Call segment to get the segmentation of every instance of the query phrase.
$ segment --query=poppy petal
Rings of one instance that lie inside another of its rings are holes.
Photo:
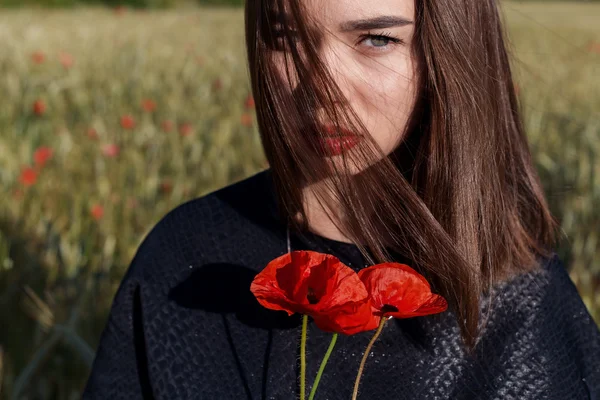
[[[380,318],[374,315],[371,310],[371,305],[369,301],[352,304],[342,309],[322,315],[317,314],[313,316],[316,326],[320,329],[326,332],[332,332],[341,333],[346,335],[350,335],[365,331],[376,329],[379,324]]]
[[[423,304],[416,310],[412,312],[399,312],[397,313],[393,312],[386,314],[395,318],[406,318],[429,315],[439,313],[447,310],[448,306],[447,302],[445,298],[441,296],[436,294],[432,294],[430,300]]]
[[[305,250],[287,253],[271,261],[253,280],[250,289],[261,304],[268,308],[287,311],[290,316],[296,312],[310,315],[325,329],[340,332],[357,330],[370,323],[373,318],[367,290],[356,273],[333,255]]]
[[[358,275],[365,285],[371,297],[374,313],[380,316],[384,314],[398,318],[404,318],[435,313],[443,311],[447,308],[446,300],[441,296],[432,294],[430,286],[424,277],[408,265],[397,263],[382,263],[360,270]]]

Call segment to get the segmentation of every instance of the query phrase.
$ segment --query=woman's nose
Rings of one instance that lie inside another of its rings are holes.
[[[306,81],[301,82],[298,80],[295,86],[292,91],[292,95],[294,99],[299,100],[304,97],[306,105],[312,109],[318,106],[316,98],[317,94],[316,94],[315,90],[319,90],[312,87],[316,84],[312,83],[312,84]],[[341,93],[346,98],[340,99],[332,99],[332,105],[336,107],[338,106],[342,106],[348,103],[346,91],[340,86]],[[312,76],[310,80],[314,82]]]

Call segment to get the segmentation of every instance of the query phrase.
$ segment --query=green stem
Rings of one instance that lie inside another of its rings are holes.
[[[309,400],[313,399],[318,385],[323,372],[334,347],[339,333],[334,333],[331,340],[329,347],[322,361],[309,396]]]
[[[382,316],[379,326],[376,332],[369,343],[362,358],[361,362],[355,383],[353,393],[352,400],[356,400],[358,395],[358,390],[360,381],[364,368],[365,363],[369,353],[374,343],[379,336],[388,318],[389,317]]]
[[[301,379],[300,386],[300,400],[305,400],[305,390],[306,360],[306,356],[305,352],[306,346],[306,339],[307,331],[308,315],[304,313],[302,323],[301,348],[301,355],[300,353],[301,360],[300,381]]]

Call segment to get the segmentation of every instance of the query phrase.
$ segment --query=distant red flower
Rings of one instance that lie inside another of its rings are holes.
[[[367,291],[356,273],[333,255],[304,250],[287,253],[274,259],[256,276],[251,284],[250,289],[260,304],[269,309],[286,311],[289,315],[296,313],[308,315],[314,319],[316,325],[323,331],[341,333],[348,335],[367,330],[375,329],[378,321],[373,317]]]
[[[21,170],[20,181],[24,186],[29,186],[34,185],[37,179],[37,172],[31,167],[25,167]]]
[[[52,148],[45,146],[41,146],[34,152],[34,156],[33,156],[35,164],[40,168],[41,168],[45,165],[48,160],[52,158],[53,154],[53,152]]]
[[[110,143],[112,144],[107,144],[102,147],[102,153],[107,157],[112,158],[118,156],[120,152],[120,147],[115,144]]]
[[[125,115],[121,117],[121,124],[122,128],[127,129],[133,129],[135,126],[135,121],[132,115]]]
[[[198,55],[197,57],[196,55],[196,61],[197,65],[202,66],[204,65],[204,61],[205,61],[203,56]]]
[[[600,42],[590,42],[588,47],[588,51],[592,53],[599,54],[600,54]]]
[[[39,64],[44,63],[46,58],[46,54],[40,51],[35,51],[37,52],[32,53],[32,59],[34,63]]]
[[[378,317],[389,316],[396,318],[407,318],[438,313],[446,310],[448,306],[447,302],[442,296],[432,293],[428,282],[423,276],[407,265],[398,263],[389,262],[371,266],[359,271],[358,276],[365,286],[370,296],[373,315]]]
[[[69,54],[65,52],[61,52],[59,55],[59,60],[62,66],[66,69],[68,69],[72,67],[74,63],[74,61],[73,57]]]
[[[97,204],[95,204],[91,207],[90,212],[92,216],[95,220],[99,220],[103,217],[104,213],[104,209],[101,205]]]
[[[89,128],[87,132],[87,135],[89,138],[94,140],[98,138],[98,134],[95,128]]]
[[[44,101],[40,99],[39,99],[35,101],[33,105],[33,111],[36,115],[40,116],[43,115],[46,111],[47,107]]]
[[[192,125],[189,123],[184,123],[180,125],[179,130],[180,135],[186,137],[184,136],[188,136],[192,133],[193,129]]]
[[[114,10],[115,14],[120,15],[124,14],[126,10],[126,7],[122,5],[119,5],[115,7],[114,6]]]
[[[214,91],[218,91],[218,90],[222,89],[223,86],[222,81],[220,78],[216,78],[212,83],[212,88]]]
[[[240,120],[242,125],[249,127],[252,126],[253,121],[251,115],[247,113],[243,113]]]
[[[173,185],[169,180],[165,180],[160,183],[160,192],[164,194],[172,193]]]
[[[246,99],[244,103],[246,109],[251,109],[255,107],[255,102],[253,97],[252,94],[249,94]]]
[[[153,100],[149,99],[144,99],[142,102],[142,106],[143,110],[147,112],[151,112],[155,111],[156,107],[156,103]]]
[[[164,132],[168,132],[167,133],[172,131],[174,126],[173,127],[173,122],[169,120],[166,120],[161,123],[161,127]]]

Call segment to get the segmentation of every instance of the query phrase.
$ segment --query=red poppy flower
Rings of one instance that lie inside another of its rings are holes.
[[[135,122],[134,118],[130,115],[125,115],[121,117],[121,126],[125,129],[133,129],[135,126]]]
[[[212,83],[212,88],[214,91],[218,91],[218,90],[222,89],[223,86],[222,81],[220,78],[216,78]]]
[[[46,105],[44,101],[40,99],[39,99],[35,101],[33,105],[33,111],[36,115],[40,115],[40,116],[44,114],[46,110]]]
[[[183,123],[179,128],[179,132],[181,136],[188,136],[192,133],[193,129],[191,124],[187,123]]]
[[[160,182],[160,192],[166,194],[171,193],[173,188],[173,185],[171,181],[167,180]]]
[[[364,284],[370,296],[373,314],[379,317],[384,316],[390,316],[396,318],[405,318],[428,315],[442,312],[446,310],[448,306],[446,301],[442,296],[432,293],[428,282],[423,276],[407,265],[398,263],[383,263],[368,267],[359,271],[358,276]]]
[[[169,120],[166,120],[161,123],[161,127],[164,132],[171,132],[173,129],[173,122]]]
[[[114,7],[114,13],[117,15],[121,15],[125,13],[126,11],[126,7],[122,5],[119,5]]]
[[[52,148],[47,147],[45,146],[41,146],[34,152],[34,156],[33,156],[35,164],[40,168],[44,166],[48,160],[52,158],[53,152]]]
[[[247,126],[247,127],[252,126],[253,121],[251,115],[247,113],[245,113],[241,115],[241,121],[242,125]]]
[[[309,251],[294,251],[285,254],[271,261],[253,280],[250,289],[261,305],[269,309],[286,311],[290,315],[296,313],[312,316],[316,324],[322,331],[342,333],[348,335],[367,330],[375,329],[378,321],[373,317],[367,291],[356,273],[333,255]]]
[[[73,57],[69,54],[65,52],[61,52],[59,55],[59,60],[62,66],[66,69],[68,69],[72,67],[74,63],[74,61]]]
[[[32,59],[34,63],[39,64],[43,63],[44,62],[46,57],[44,53],[40,51],[35,51],[37,52],[32,53]]]
[[[87,135],[89,138],[94,140],[98,138],[98,134],[95,128],[89,128],[87,132]]]
[[[588,48],[589,52],[593,53],[600,54],[600,42],[590,42],[588,46]]]
[[[21,172],[20,178],[20,182],[25,186],[30,186],[34,184],[36,184],[35,183],[37,179],[37,173],[33,168],[29,167],[24,167]]]
[[[102,147],[102,151],[103,155],[110,158],[115,157],[119,154],[120,150],[119,146],[115,144],[107,144]]]
[[[96,204],[92,206],[90,211],[92,216],[95,220],[99,220],[103,217],[104,213],[104,209],[101,205],[97,204]]]
[[[144,99],[142,102],[142,106],[143,110],[147,112],[151,112],[155,111],[156,107],[156,103],[153,100],[149,99]]]
[[[244,104],[246,109],[250,109],[255,107],[255,102],[253,97],[252,94],[249,94],[246,99]]]

